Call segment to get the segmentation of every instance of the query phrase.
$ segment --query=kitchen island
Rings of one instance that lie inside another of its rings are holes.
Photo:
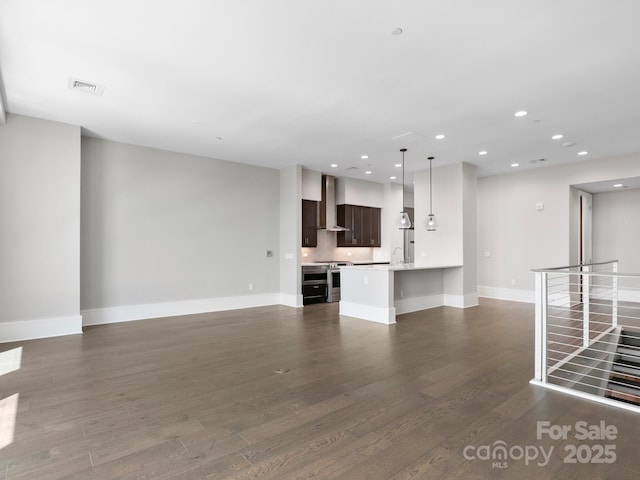
[[[341,297],[339,314],[385,324],[396,324],[396,315],[445,305],[459,307],[466,307],[477,303],[477,294],[465,294],[461,291],[455,291],[456,282],[449,281],[462,275],[462,265],[447,265],[419,266],[412,264],[392,264],[384,265],[349,266],[341,269]]]

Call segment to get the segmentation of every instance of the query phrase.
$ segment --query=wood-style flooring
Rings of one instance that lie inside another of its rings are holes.
[[[338,304],[318,304],[299,309],[277,306],[91,327],[80,335],[0,345],[0,364],[16,363],[15,369],[0,377],[0,479],[151,479],[155,480],[272,479],[510,479],[637,478],[640,467],[640,416],[530,385],[533,374],[533,305],[484,299],[479,306],[465,310],[445,307],[399,316],[397,325],[389,326],[338,316]],[[572,432],[566,440],[537,439],[537,421],[573,426],[578,422],[613,425],[619,431],[615,440],[576,440]],[[594,458],[598,445],[614,444],[616,458],[614,463],[564,463],[572,447],[583,446],[581,460]],[[482,446],[496,446],[496,442],[512,450],[506,463],[467,457]],[[547,466],[517,458],[518,447],[554,448]]]

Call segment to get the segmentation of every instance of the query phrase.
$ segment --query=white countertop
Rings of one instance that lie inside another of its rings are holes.
[[[416,265],[412,263],[406,264],[398,264],[394,263],[394,264],[361,265],[354,264],[353,266],[346,266],[340,268],[351,269],[373,270],[390,271],[396,271],[419,270],[423,270],[438,269],[462,267],[462,265],[440,265],[424,266]]]
[[[355,266],[389,266],[389,262],[363,261],[354,261],[350,262]],[[324,265],[326,266],[336,262],[303,262],[300,266],[320,266]],[[345,265],[340,265],[341,269],[343,267],[348,267]],[[337,262],[348,262],[343,260]]]

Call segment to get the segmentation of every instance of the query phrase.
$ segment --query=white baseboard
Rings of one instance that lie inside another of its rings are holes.
[[[74,316],[58,317],[18,321],[8,322],[0,322],[0,343],[14,342],[44,338],[78,334],[82,333],[83,318],[79,316]]]
[[[491,298],[530,303],[535,303],[535,291],[526,290],[503,288],[496,287],[478,286],[478,293],[480,297]],[[621,301],[640,303],[640,291],[619,289],[618,294],[618,300]],[[560,293],[555,299],[552,294],[549,300],[552,305],[565,307],[570,306],[570,302],[567,297],[567,293]]]
[[[535,292],[531,290],[514,289],[497,287],[482,286],[478,286],[478,296],[481,297],[490,298],[513,301],[529,303],[534,303],[535,299]]]
[[[303,307],[303,296],[300,294],[288,294],[280,293],[280,299],[279,304],[287,306],[297,308]]]
[[[478,298],[478,294],[475,293],[473,294],[458,295],[446,294],[443,295],[443,306],[449,306],[459,308],[467,308],[479,305]]]
[[[397,300],[394,303],[395,308],[398,315],[442,306],[444,303],[443,294],[432,295],[420,297],[404,298]]]
[[[151,304],[136,305],[84,310],[82,311],[83,325],[87,326],[132,321],[146,319],[194,314],[248,308],[271,305],[276,305],[280,303],[281,297],[279,293],[243,296],[224,297],[183,301]]]
[[[395,308],[391,308],[375,307],[368,305],[359,304],[342,301],[339,302],[339,314],[342,315],[366,320],[384,324],[395,324],[396,322],[395,318],[396,314]]]

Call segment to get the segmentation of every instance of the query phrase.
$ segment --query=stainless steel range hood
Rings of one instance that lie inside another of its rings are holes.
[[[322,175],[322,192],[321,201],[319,205],[319,229],[325,229],[328,231],[334,231],[338,232],[343,231],[349,231],[349,229],[337,225],[336,216],[336,178],[329,175]]]

